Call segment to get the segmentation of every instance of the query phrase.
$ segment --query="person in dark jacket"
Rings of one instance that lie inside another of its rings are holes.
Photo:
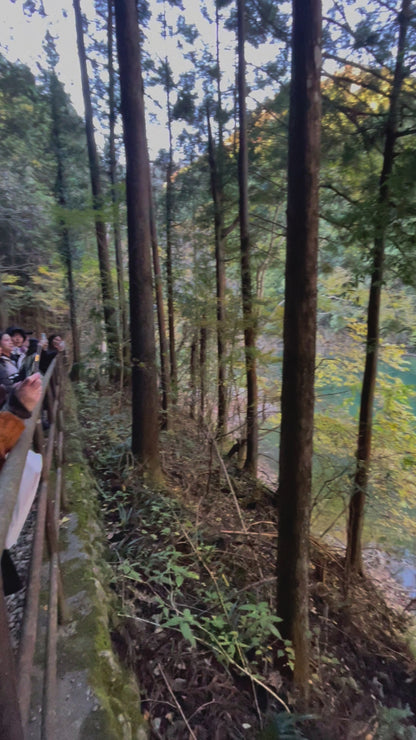
[[[33,338],[29,338],[27,351],[19,370],[19,380],[22,380],[31,375],[35,371],[36,367],[36,359],[39,363],[39,359],[43,351],[40,347],[40,344],[37,339]]]
[[[57,355],[60,351],[61,352],[65,350],[65,344],[60,335],[58,334],[53,334],[48,337],[48,344],[47,348],[41,353],[39,368],[42,373],[46,373],[47,370],[52,361]]]

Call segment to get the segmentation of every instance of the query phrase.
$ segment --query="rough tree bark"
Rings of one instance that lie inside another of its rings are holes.
[[[169,426],[169,404],[170,394],[169,353],[166,331],[165,311],[163,299],[162,278],[154,212],[152,192],[150,188],[150,223],[153,265],[158,323],[159,339],[160,372],[161,400],[161,429],[167,430]],[[149,184],[150,182],[150,170],[149,172]]]
[[[190,356],[190,418],[194,420],[195,419],[196,399],[196,386],[197,364],[197,335],[194,335],[191,345]]]
[[[220,438],[226,433],[227,419],[226,377],[225,358],[225,345],[224,334],[226,317],[225,304],[225,294],[226,288],[224,242],[223,232],[224,228],[221,179],[216,165],[214,140],[211,127],[210,114],[207,107],[208,149],[208,156],[210,172],[211,193],[214,206],[214,230],[216,274],[216,306],[217,328],[217,380],[218,400],[217,433]]]
[[[108,69],[109,123],[109,164],[113,218],[112,219],[117,277],[118,300],[121,334],[121,357],[125,367],[129,361],[128,315],[126,295],[124,283],[124,272],[121,237],[119,205],[119,198],[117,188],[117,167],[115,130],[117,115],[115,96],[113,41],[113,0],[108,0],[107,36]]]
[[[238,96],[239,118],[239,142],[238,165],[239,196],[240,250],[242,295],[247,395],[246,427],[247,447],[246,458],[244,468],[253,476],[257,476],[258,446],[258,426],[257,411],[258,401],[256,359],[256,319],[253,301],[251,270],[251,249],[249,231],[248,191],[248,152],[247,137],[245,51],[245,0],[237,0],[238,40]]]
[[[126,159],[126,181],[130,298],[132,381],[132,451],[152,479],[160,479],[159,436],[159,408],[157,387],[156,354],[153,315],[153,296],[151,262],[150,203],[149,161],[147,148],[138,20],[135,0],[115,0],[116,32],[120,75],[121,101]]]
[[[202,426],[205,420],[205,408],[206,386],[206,362],[207,340],[207,336],[206,317],[202,316],[201,325],[199,335],[199,361],[200,383],[200,406],[199,421]]]
[[[362,532],[364,517],[364,506],[367,493],[371,448],[373,404],[376,380],[380,322],[380,306],[383,276],[383,268],[385,249],[385,241],[390,194],[390,177],[393,169],[395,145],[398,125],[400,93],[406,73],[404,62],[407,32],[410,20],[411,0],[403,0],[401,11],[398,17],[399,27],[399,35],[394,76],[391,90],[389,111],[386,127],[382,170],[380,176],[372,261],[372,270],[367,317],[366,356],[361,396],[355,475],[352,496],[350,502],[347,535],[346,568],[346,579],[347,585],[351,573],[362,573]]]
[[[172,396],[172,402],[176,405],[177,397],[177,363],[176,352],[175,329],[174,289],[173,266],[172,240],[173,206],[173,153],[172,120],[171,91],[172,85],[171,74],[168,57],[166,56],[164,62],[164,68],[165,78],[164,82],[166,97],[168,136],[169,143],[168,150],[168,158],[166,170],[166,189],[165,193],[166,197],[165,201],[166,211],[166,267],[167,289],[168,319],[169,345],[170,369],[170,384]],[[166,45],[167,35],[166,7],[164,2],[163,21],[163,38]]]
[[[321,0],[293,0],[292,67],[289,126],[287,234],[283,369],[281,405],[281,436],[280,440],[278,506],[277,611],[282,620],[280,627],[282,636],[292,641],[295,653],[294,680],[303,696],[307,697],[309,672],[308,611],[309,517],[312,463],[317,284],[318,210],[318,190],[320,131]]]

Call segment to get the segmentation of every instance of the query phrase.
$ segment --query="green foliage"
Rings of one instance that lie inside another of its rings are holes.
[[[281,712],[279,713],[274,713],[269,717],[265,727],[259,736],[259,740],[306,740],[307,736],[303,734],[301,724],[313,718],[308,715],[304,715],[290,714]]]
[[[414,717],[413,713],[409,707],[402,709],[396,708],[380,707],[377,716],[377,722],[378,726],[374,736],[375,740],[415,740],[416,736],[416,728],[413,723]],[[412,722],[411,726],[408,721]]]
[[[293,658],[292,646],[281,639],[278,626],[280,621],[273,611],[273,605],[257,598],[257,594],[238,589],[232,564],[225,563],[202,526],[196,530],[186,511],[169,495],[150,491],[137,481],[137,476],[125,442],[127,434],[126,418],[113,400],[110,408],[104,408],[95,395],[88,390],[85,384],[80,384],[79,391],[82,402],[82,418],[87,437],[90,460],[101,479],[100,491],[101,507],[111,533],[109,537],[115,582],[123,578],[137,588],[147,590],[152,608],[152,620],[159,630],[176,629],[194,650],[200,645],[212,651],[218,661],[228,668],[232,667],[260,682],[263,668],[271,666],[273,651],[277,645],[290,666]],[[119,481],[116,488],[113,482],[115,477]]]
[[[239,629],[244,635],[250,647],[253,647],[260,651],[268,636],[273,635],[279,639],[281,639],[280,631],[274,626],[282,620],[270,611],[270,605],[263,601],[254,603],[239,604],[237,608],[237,622]]]
[[[57,213],[55,187],[57,167],[52,131],[51,91],[55,90],[61,125],[62,155],[66,165],[67,179],[67,202],[70,209],[85,203],[85,194],[88,183],[86,175],[84,138],[82,134],[81,123],[62,88],[54,76],[44,75],[42,82],[36,81],[28,68],[20,64],[13,64],[0,57],[0,164],[3,174],[0,185],[0,238],[2,245],[2,269],[8,272],[3,281],[6,287],[5,300],[10,314],[27,313],[35,317],[48,315],[47,321],[51,326],[66,321],[67,309],[65,305],[64,278],[55,258],[61,243],[57,224],[66,219],[62,212]],[[77,237],[75,223],[70,224],[71,238],[76,242]]]
[[[232,665],[246,673],[258,675],[264,662],[269,665],[272,659],[272,647],[270,641],[279,641],[290,665],[292,661],[291,645],[283,643],[277,626],[280,620],[272,612],[269,603],[258,601],[247,592],[242,601],[220,562],[216,560],[215,547],[204,543],[202,530],[198,535],[198,540],[191,539],[188,533],[190,526],[172,501],[165,496],[152,494],[152,500],[136,499],[134,518],[140,520],[140,531],[133,540],[123,541],[122,548],[117,547],[120,557],[128,553],[129,561],[122,560],[117,566],[117,572],[138,583],[146,584],[157,594],[154,598],[159,614],[157,622],[161,629],[177,629],[194,649],[199,643],[211,649],[219,661],[228,667]],[[193,604],[184,605],[183,585],[185,581],[192,582]],[[186,544],[186,552],[177,549],[172,540]],[[160,530],[158,537],[154,532],[155,522]],[[203,613],[197,604],[204,603]],[[110,512],[117,513],[113,507]]]
[[[376,206],[387,105],[393,75],[387,68],[381,73],[343,68],[324,84],[319,301],[319,352],[316,375],[316,417],[313,516],[336,501],[336,511],[342,511],[349,499],[354,465],[358,414],[357,403],[361,386],[368,286],[368,275],[376,221],[382,216]],[[414,277],[410,247],[414,234],[414,184],[413,169],[414,133],[399,138],[392,184],[392,200],[386,246],[386,288],[383,294],[381,325],[382,343],[377,390],[370,507],[380,515],[384,506],[394,501],[394,516],[387,522],[393,536],[400,531],[400,520],[404,516],[412,534],[411,515],[416,495],[411,476],[415,459],[412,388],[406,381],[406,351],[413,351],[416,328],[414,292],[404,286],[403,281],[411,285]],[[279,369],[275,350],[283,331],[286,149],[289,99],[288,88],[283,85],[279,93],[250,118],[250,211],[258,292],[258,324],[261,328],[260,345],[267,349],[259,354],[260,403],[272,411],[264,427],[274,426],[279,417],[274,414],[280,391]],[[213,243],[208,182],[202,178],[204,162],[201,157],[179,172],[176,181],[179,212],[177,235],[180,245],[186,244],[187,267],[183,269],[183,249],[181,245],[177,303],[180,315],[187,318],[183,338],[194,336],[204,313],[209,312],[205,320],[211,329],[211,357],[214,352],[215,329],[213,265],[207,254]],[[244,364],[239,341],[243,327],[239,312],[238,229],[227,236],[227,371],[231,392],[238,407],[243,381]],[[224,156],[227,209],[227,221],[231,221],[238,200],[232,186],[235,151],[231,140]],[[397,32],[396,22],[392,15],[386,38]],[[411,95],[413,80],[405,82],[406,95]],[[211,389],[215,381],[215,366],[210,368]],[[410,123],[403,107],[403,125]]]
[[[141,533],[140,560],[134,563],[123,561],[118,567],[128,578],[162,587],[167,595],[156,597],[161,606],[160,627],[178,629],[194,648],[199,641],[210,646],[219,660],[227,665],[229,661],[246,664],[245,653],[253,650],[253,659],[256,664],[262,659],[271,660],[270,648],[265,648],[268,639],[281,639],[277,626],[280,620],[271,611],[269,604],[255,601],[241,603],[227,577],[215,561],[215,549],[201,540],[191,544],[191,552],[185,555],[168,542],[181,535],[189,542],[187,532],[188,525],[176,514],[174,505],[166,498],[160,495],[149,504],[142,502],[140,506]],[[205,614],[188,607],[179,608],[177,604],[181,599],[181,591],[185,580],[194,581],[195,600],[205,600]],[[160,527],[160,534],[157,538],[153,531],[153,523],[156,519]],[[143,537],[149,540],[149,547],[143,551]],[[126,520],[123,514],[123,527]]]
[[[27,67],[19,64],[13,65],[0,56],[0,164],[2,171],[0,201],[0,237],[2,244],[2,256],[9,268],[17,269],[24,279],[28,279],[30,270],[26,256],[30,252],[32,265],[40,264],[53,249],[54,237],[49,213],[53,202],[48,185],[53,179],[53,160],[48,147],[50,122],[47,101]]]
[[[193,123],[195,114],[195,99],[196,95],[193,91],[193,87],[195,80],[187,76],[183,86],[179,89],[176,101],[173,107],[172,115],[174,120],[183,120],[189,123]]]
[[[366,306],[366,285],[354,285],[345,269],[337,268],[321,277],[319,352],[316,367],[315,458],[314,477],[313,522],[320,521],[320,533],[341,514],[349,500],[355,466],[354,455],[358,421],[358,408],[364,360],[363,356],[366,328],[363,320]],[[372,539],[404,545],[410,543],[415,533],[413,515],[416,499],[414,472],[416,462],[415,429],[414,419],[416,382],[413,357],[409,357],[407,346],[397,342],[399,337],[407,338],[409,344],[413,335],[414,295],[396,283],[395,288],[384,293],[381,312],[382,340],[380,351],[373,426],[372,462],[370,476],[370,494],[368,500],[369,533]],[[382,514],[387,509],[389,513],[388,519]]]

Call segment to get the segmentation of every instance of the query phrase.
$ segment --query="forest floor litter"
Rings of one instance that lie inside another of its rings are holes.
[[[286,675],[292,652],[280,639],[275,612],[276,515],[272,490],[246,479],[232,459],[225,464],[213,440],[191,419],[177,411],[172,430],[162,434],[161,453],[165,486],[163,492],[140,482],[122,429],[129,429],[121,403],[105,398],[81,394],[82,425],[85,429],[84,450],[95,474],[100,493],[100,503],[119,606],[119,621],[113,631],[113,642],[121,658],[135,670],[141,691],[143,715],[148,719],[151,739],[236,740],[240,738],[307,738],[311,740],[387,740],[416,738],[416,661],[406,642],[406,631],[411,625],[413,603],[406,592],[391,576],[381,555],[374,552],[369,558],[365,578],[355,579],[345,599],[343,553],[311,537],[310,598],[311,658],[310,705],[301,712]],[[111,413],[111,422],[103,423],[104,414]]]

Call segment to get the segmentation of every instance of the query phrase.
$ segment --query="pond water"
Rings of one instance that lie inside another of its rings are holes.
[[[396,553],[388,558],[389,569],[392,576],[408,591],[410,599],[416,598],[416,556],[405,549],[402,554]]]
[[[388,536],[374,545],[386,553],[388,570],[394,579],[408,591],[409,599],[416,598],[416,543],[403,531],[403,537],[400,543],[390,540]],[[265,436],[260,443],[260,467],[264,470],[267,483],[274,486],[277,479],[278,463],[279,433],[275,430]],[[416,433],[416,356],[407,356],[408,367],[404,370],[397,370],[381,363],[380,367],[392,377],[401,379],[406,385],[409,391],[408,405],[415,415],[415,435]],[[340,403],[345,395],[345,389],[335,388],[328,388],[323,393],[318,403],[323,403],[331,407],[333,411]],[[345,527],[346,519],[345,514],[338,522],[336,536],[341,546],[345,544]],[[374,536],[374,529],[372,524],[368,522],[364,536],[365,547],[369,547]],[[359,401],[359,392],[358,390],[349,409],[349,413],[358,419]],[[315,530],[317,534],[324,531],[330,518],[324,516],[322,522],[318,520]],[[327,512],[331,519],[335,518],[332,513]],[[276,378],[276,366],[272,373]],[[382,521],[377,523],[383,529]]]
[[[383,372],[394,380],[400,379],[404,384],[408,391],[408,405],[415,415],[416,420],[416,356],[412,355],[406,355],[405,358],[407,365],[404,369],[398,369],[382,361],[378,362],[378,373]],[[328,386],[321,390],[317,397],[317,405],[319,404],[323,407],[335,407],[348,397],[350,402],[348,409],[349,413],[354,417],[358,417],[360,401],[360,388],[358,383],[356,391],[352,392],[350,389],[334,386]]]

